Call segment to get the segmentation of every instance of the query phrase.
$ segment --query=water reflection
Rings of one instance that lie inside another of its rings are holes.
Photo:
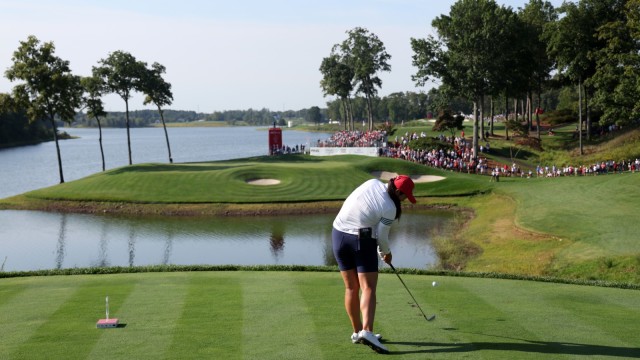
[[[331,233],[328,233],[328,235],[325,235],[323,253],[324,264],[327,265],[338,265],[334,255],[333,252],[332,242],[332,238]]]
[[[101,227],[101,231],[100,235],[99,244],[98,260],[95,266],[100,267],[106,267],[110,266],[108,259],[108,245],[107,228],[107,224],[103,223]]]
[[[129,261],[129,266],[132,267],[136,264],[134,264],[135,254],[135,228],[131,227],[129,229],[128,247]]]
[[[67,215],[63,213],[61,216],[61,220],[60,224],[58,237],[56,251],[56,269],[61,269],[63,265],[65,252],[66,237]]]
[[[247,265],[336,265],[331,246],[331,225],[335,214],[300,216],[252,217],[250,222],[245,218],[227,217],[213,218],[139,217],[105,216],[5,210],[0,212],[0,258],[6,258],[3,271],[19,271],[51,268],[52,257],[55,269],[79,267],[166,265],[224,264]],[[404,267],[427,268],[437,263],[437,258],[431,245],[431,238],[442,233],[454,216],[451,212],[433,211],[408,211],[403,214],[400,225],[393,228],[390,235],[390,242],[394,255],[394,263]],[[30,223],[36,223],[38,227],[24,227]]]
[[[276,262],[282,254],[284,250],[284,230],[283,225],[279,223],[275,223],[272,227],[271,232],[270,239],[269,237],[270,243],[270,250]]]
[[[171,255],[173,240],[173,231],[169,230],[167,234],[167,238],[165,242],[164,252],[163,254],[163,258],[161,262],[162,265],[166,265],[170,264],[169,260]]]

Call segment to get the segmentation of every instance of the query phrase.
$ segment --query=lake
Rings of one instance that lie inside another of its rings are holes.
[[[271,265],[335,265],[331,248],[331,225],[335,214],[278,217],[274,216],[253,217],[247,222],[245,218],[225,217],[145,217],[51,213],[47,212],[0,210],[0,271],[20,271],[105,266],[137,266],[167,264],[183,265],[202,264]],[[168,128],[174,162],[213,161],[267,155],[267,128],[224,127],[220,128]],[[432,236],[445,236],[453,215],[450,211],[404,211],[400,226],[396,225],[392,228],[390,244],[394,255],[394,265],[405,267],[428,268],[439,261],[431,245]],[[0,167],[5,170],[0,176],[0,198],[14,195],[59,183],[55,144],[51,142],[32,146],[0,150]],[[101,171],[97,129],[72,129],[62,129],[79,138],[60,142],[65,180],[70,181]],[[163,130],[159,128],[131,129],[133,163],[169,162]],[[103,129],[103,140],[107,169],[128,165],[126,129]],[[294,147],[302,144],[307,147],[331,135],[285,130],[282,143]]]
[[[205,127],[199,128],[179,127],[168,129],[172,155],[174,162],[191,162],[223,160],[268,155],[268,132],[266,127]],[[34,145],[0,150],[0,199],[40,188],[59,184],[58,164],[56,156],[55,143],[53,141]],[[61,128],[68,133],[79,138],[59,141],[65,181],[75,180],[102,171],[102,166],[100,154],[98,129]],[[131,128],[132,163],[168,162],[168,153],[163,128]],[[128,165],[128,158],[126,129],[109,129],[103,129],[103,144],[105,156],[106,169]],[[331,134],[304,132],[284,129],[282,135],[283,144],[290,146],[304,144],[307,148],[319,140],[328,138]]]

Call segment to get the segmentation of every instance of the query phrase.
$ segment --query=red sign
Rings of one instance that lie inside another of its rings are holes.
[[[279,128],[275,128],[275,127],[269,129],[269,153],[270,155],[275,153],[278,149],[282,148],[282,130]]]

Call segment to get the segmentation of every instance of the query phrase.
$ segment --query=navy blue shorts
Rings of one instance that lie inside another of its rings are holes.
[[[360,241],[357,235],[350,234],[339,231],[333,228],[332,233],[332,244],[334,255],[337,261],[339,269],[342,271],[350,270],[356,268],[358,273],[373,272],[378,272],[378,262],[377,243],[375,239],[367,239]]]

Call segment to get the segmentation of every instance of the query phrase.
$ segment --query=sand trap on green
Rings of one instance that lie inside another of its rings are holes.
[[[274,179],[250,179],[246,181],[246,183],[252,185],[267,186],[280,184],[280,180]]]
[[[409,175],[412,180],[417,183],[423,183],[439,181],[446,178],[441,176],[427,175]],[[380,171],[375,171],[370,174],[375,177],[381,180],[387,181],[394,177],[396,177],[400,174],[394,172]]]

